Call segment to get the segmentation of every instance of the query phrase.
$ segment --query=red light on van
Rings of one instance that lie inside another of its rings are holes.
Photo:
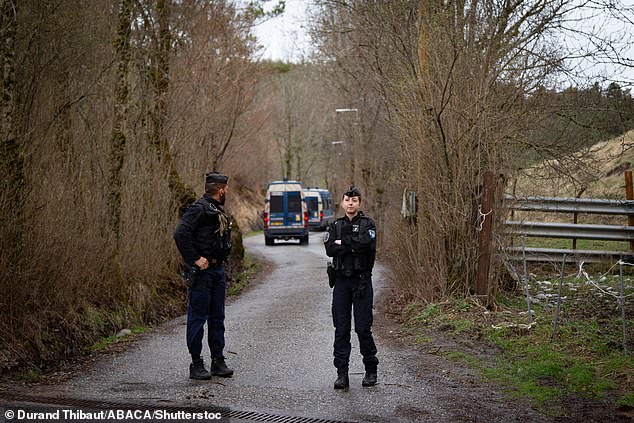
[[[308,212],[306,211],[304,211],[304,226],[308,226],[309,216]]]
[[[264,227],[266,229],[268,229],[269,225],[269,222],[268,213],[264,212],[266,213],[263,213],[263,217]]]
[[[323,211],[320,211],[320,221],[324,220],[323,219]]]

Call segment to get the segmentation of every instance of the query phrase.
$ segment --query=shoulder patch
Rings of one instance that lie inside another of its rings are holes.
[[[325,243],[329,240],[330,234],[328,231],[325,234],[324,239],[324,243]]]
[[[371,238],[374,239],[376,236],[376,231],[371,229],[369,230],[368,231],[368,232]]]

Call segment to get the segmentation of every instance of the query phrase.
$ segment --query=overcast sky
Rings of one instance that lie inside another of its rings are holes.
[[[258,38],[260,43],[264,48],[263,53],[263,57],[269,59],[291,61],[297,60],[303,56],[307,56],[310,49],[310,40],[308,36],[306,27],[308,17],[307,8],[311,0],[286,0],[286,11],[280,16],[260,24],[255,29],[255,33]]]
[[[286,0],[286,11],[280,16],[257,25],[255,29],[255,34],[263,48],[262,54],[264,58],[275,60],[292,61],[297,61],[309,55],[311,48],[311,42],[307,32],[307,27],[310,16],[308,9],[311,4],[311,0]],[[585,69],[587,74],[603,73],[606,78],[619,81],[625,87],[631,86],[634,81],[634,68],[616,68],[610,65],[591,66],[587,63],[579,63],[579,66]],[[624,40],[628,38],[632,39],[633,30],[631,24],[625,26],[621,23],[602,18],[590,21],[584,25],[597,26],[605,29],[617,39]],[[620,0],[622,6],[631,11],[634,4],[634,0]],[[624,52],[630,60],[634,60],[634,46],[626,42],[631,47]],[[575,43],[575,39],[567,39],[566,44]],[[277,1],[270,1],[268,6],[271,7]]]

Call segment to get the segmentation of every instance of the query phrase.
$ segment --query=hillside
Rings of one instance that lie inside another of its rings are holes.
[[[632,169],[634,161],[634,129],[625,134],[607,141],[598,143],[564,159],[547,160],[539,165],[524,170],[518,179],[516,189],[516,195],[538,195],[543,196],[597,198],[625,199],[625,188],[624,171]]]
[[[235,219],[240,229],[243,233],[247,233],[251,231],[261,229],[261,222],[260,215],[263,208],[264,200],[262,195],[242,184],[236,184],[235,189],[230,192],[227,202],[227,209]]]

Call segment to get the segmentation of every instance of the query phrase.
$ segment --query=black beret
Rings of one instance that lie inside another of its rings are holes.
[[[349,197],[361,197],[361,193],[359,189],[358,188],[354,186],[350,186],[349,189],[342,195]]]
[[[227,184],[228,182],[228,178],[227,176],[215,171],[210,172],[206,173],[206,177],[205,179],[206,183],[212,183]]]

